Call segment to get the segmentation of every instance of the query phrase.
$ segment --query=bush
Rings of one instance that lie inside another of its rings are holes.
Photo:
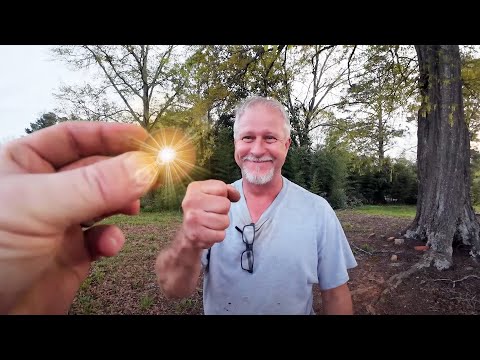
[[[328,200],[333,209],[341,209],[346,207],[347,202],[347,198],[344,190],[340,188],[334,188],[332,191],[331,195],[329,196]]]
[[[164,186],[154,191],[150,192],[143,197],[141,199],[140,205],[143,212],[158,212],[168,210],[181,210],[181,203],[184,197],[186,191],[186,187],[182,184],[178,184],[173,186]]]

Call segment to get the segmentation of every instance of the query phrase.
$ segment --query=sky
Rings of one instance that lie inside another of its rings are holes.
[[[52,94],[63,84],[70,84],[83,82],[87,75],[83,72],[70,70],[64,63],[54,59],[50,52],[52,46],[44,45],[0,45],[0,144],[25,135],[25,128],[30,127],[30,123],[34,122],[45,112],[53,111],[59,104]],[[405,138],[396,140],[396,145],[386,154],[394,157],[402,155],[411,160],[416,160],[416,127],[410,125],[410,132]]]
[[[0,143],[25,135],[25,128],[29,127],[31,122],[35,122],[43,113],[53,111],[57,104],[53,94],[62,83],[77,83],[82,81],[83,72],[70,71],[64,64],[53,58],[49,51],[52,46],[36,45],[0,45]]]

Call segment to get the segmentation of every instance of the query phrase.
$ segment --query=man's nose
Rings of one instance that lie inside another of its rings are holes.
[[[265,153],[265,146],[264,142],[262,138],[257,138],[252,144],[251,151],[250,149],[251,154],[257,157],[259,157]]]

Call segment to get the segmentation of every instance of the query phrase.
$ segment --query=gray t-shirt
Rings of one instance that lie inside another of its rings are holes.
[[[232,184],[241,193],[241,199],[232,205],[229,213],[230,225],[226,232],[225,240],[211,247],[208,271],[204,274],[203,294],[204,314],[313,314],[312,301],[312,284],[317,283],[324,290],[340,286],[349,280],[347,269],[355,267],[357,264],[336,214],[326,200],[304,189],[283,177],[283,185],[279,194],[255,224],[255,238],[253,246],[254,258],[253,274],[243,270],[241,266],[241,254],[246,248],[242,235],[235,227],[242,229],[246,225],[252,223],[243,192],[242,179]],[[202,263],[205,269],[207,262],[207,249],[202,255]]]

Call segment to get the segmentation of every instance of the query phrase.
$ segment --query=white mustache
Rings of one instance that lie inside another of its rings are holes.
[[[244,161],[261,162],[273,161],[273,158],[267,156],[258,158],[258,157],[253,156],[249,155],[241,159]]]

